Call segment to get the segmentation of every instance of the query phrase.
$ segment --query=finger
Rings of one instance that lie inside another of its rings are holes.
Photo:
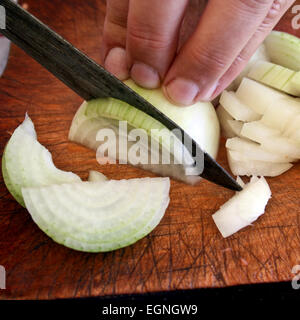
[[[121,80],[126,80],[129,76],[129,72],[126,59],[126,50],[125,52],[126,43],[127,21],[129,4],[129,0],[107,0],[107,5],[105,21],[104,25],[103,38],[102,56],[104,63],[104,67],[113,74]]]
[[[282,0],[278,0],[273,3],[271,8],[266,17],[253,36],[227,71],[222,77],[219,82],[219,84],[215,92],[213,93],[212,98],[213,99],[219,95],[223,90],[227,88],[230,83],[237,77],[247,64],[252,55],[253,55],[259,46],[289,8],[296,0],[287,0],[289,1]]]
[[[131,76],[135,82],[142,86],[149,88],[154,88],[160,86],[160,79],[163,79],[175,55],[177,46],[179,30],[188,0],[151,0],[130,0],[128,22],[127,45],[128,62],[131,67]]]
[[[196,101],[201,100],[205,101],[209,100],[216,89],[219,81],[248,42],[267,14],[273,2],[272,0],[212,0],[209,1],[196,29],[194,33],[181,50],[168,73],[164,83],[165,87],[165,92],[169,99],[178,104],[189,105]]]

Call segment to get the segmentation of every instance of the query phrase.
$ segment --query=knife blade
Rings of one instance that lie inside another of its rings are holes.
[[[223,168],[208,154],[202,151],[199,145],[175,123],[156,108],[99,65],[76,48],[20,6],[9,0],[0,0],[0,5],[4,7],[6,12],[6,26],[0,32],[23,50],[85,100],[89,100],[97,98],[110,97],[121,100],[139,109],[160,122],[170,130],[176,129],[179,138],[184,137],[184,143],[192,155],[203,153],[204,167],[199,175],[205,179],[214,183],[232,190],[239,191],[243,189],[228,172]]]

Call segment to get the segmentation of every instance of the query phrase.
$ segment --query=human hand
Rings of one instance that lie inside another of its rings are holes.
[[[196,22],[194,31],[178,52],[179,35],[187,7],[193,1],[185,0],[107,0],[107,12],[105,20],[103,39],[104,43],[102,53],[105,68],[122,80],[130,77],[138,84],[147,88],[155,88],[162,85],[166,96],[175,103],[181,105],[189,105],[197,101],[209,101],[213,99],[229,85],[242,70],[252,55],[264,39],[295,0],[209,0],[201,17],[195,15]]]

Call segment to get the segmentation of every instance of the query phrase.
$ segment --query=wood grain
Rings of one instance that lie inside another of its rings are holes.
[[[170,205],[161,223],[151,234],[134,245],[114,252],[102,254],[87,254],[73,251],[55,243],[39,230],[26,210],[20,207],[7,192],[1,176],[0,187],[0,262],[7,270],[7,290],[0,290],[0,299],[48,299],[153,292],[168,290],[229,286],[239,284],[281,281],[289,281],[294,276],[291,272],[292,267],[300,262],[300,166],[299,163],[288,172],[279,177],[268,179],[273,193],[266,212],[255,224],[224,240],[214,225],[211,216],[233,193],[205,181],[195,188],[172,180]],[[92,151],[68,142],[67,135],[72,117],[82,100],[19,49],[13,46],[7,70],[0,80],[0,150],[1,154],[11,132],[22,120],[27,110],[35,123],[40,142],[49,148],[58,167],[64,170],[71,170],[86,178],[89,169],[100,170],[110,178],[128,178],[149,176],[153,174],[125,165],[98,166]],[[26,0],[31,12],[96,61],[100,62],[101,35],[105,9],[104,1],[88,0],[42,1]],[[289,13],[276,28],[295,33],[300,31],[291,30],[291,14]],[[218,161],[227,168],[223,141]]]

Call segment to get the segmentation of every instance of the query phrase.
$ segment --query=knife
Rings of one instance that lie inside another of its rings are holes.
[[[191,154],[203,154],[204,166],[200,172],[201,177],[214,183],[232,190],[239,191],[243,189],[228,172],[224,169],[208,154],[202,151],[199,145],[175,123],[156,108],[91,59],[84,54],[36,18],[21,7],[10,0],[0,0],[0,5],[5,8],[6,19],[6,26],[0,32],[42,65],[81,97],[86,100],[105,97],[112,97],[123,101],[139,109],[160,122],[170,130],[177,129],[174,132],[180,133],[180,139],[184,138],[184,142]]]

